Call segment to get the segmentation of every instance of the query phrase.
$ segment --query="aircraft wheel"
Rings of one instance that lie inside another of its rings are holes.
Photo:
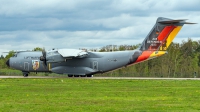
[[[92,77],[92,75],[87,75],[87,77]]]
[[[81,77],[86,77],[86,75],[81,75]]]
[[[68,77],[73,77],[73,75],[68,75]]]
[[[23,74],[24,77],[28,77],[28,74],[26,73]]]

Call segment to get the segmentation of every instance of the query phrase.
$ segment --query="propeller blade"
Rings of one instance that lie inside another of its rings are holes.
[[[43,48],[42,52],[42,56],[40,56],[40,60],[43,61],[43,65],[46,69],[47,67],[47,66],[46,53],[45,48]]]

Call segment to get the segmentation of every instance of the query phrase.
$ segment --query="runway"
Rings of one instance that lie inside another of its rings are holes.
[[[10,79],[14,78],[13,79],[17,78],[28,79],[35,79],[33,78],[38,79],[42,79],[57,78],[62,78],[77,79],[131,79],[135,80],[133,79],[138,80],[200,80],[200,78],[165,78],[149,77],[70,77],[70,78],[66,76],[30,76],[26,77],[20,76],[0,76],[0,79],[10,78]]]

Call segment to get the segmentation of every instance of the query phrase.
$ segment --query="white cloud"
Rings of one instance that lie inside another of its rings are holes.
[[[1,6],[0,14],[4,14],[8,16],[15,16],[19,14],[22,15],[26,14],[29,15],[39,15],[41,13],[50,13],[50,11],[54,11],[65,10],[70,10],[74,9],[77,2],[80,2],[78,1],[70,0],[66,1],[60,0],[28,0],[29,1],[25,0],[2,0],[1,3],[0,8]]]
[[[140,0],[136,1],[130,0],[83,0],[43,0],[1,0],[0,9],[0,52],[12,50],[23,50],[32,49],[35,47],[45,47],[46,49],[57,48],[99,48],[111,44],[119,45],[124,44],[136,44],[141,43],[156,22],[157,17],[168,17],[174,19],[189,19],[190,22],[198,22],[200,19],[200,13],[199,0],[189,0],[191,1],[184,0],[180,1],[168,0],[157,1],[153,0]],[[176,37],[175,42],[180,42],[189,37],[196,39],[194,40],[200,39],[200,23],[195,25],[185,25]]]

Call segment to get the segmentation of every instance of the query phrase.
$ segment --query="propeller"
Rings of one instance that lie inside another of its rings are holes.
[[[44,61],[43,62],[44,67],[47,67],[47,65],[46,52],[44,48],[43,48],[42,52],[42,56],[40,56],[40,61]]]

